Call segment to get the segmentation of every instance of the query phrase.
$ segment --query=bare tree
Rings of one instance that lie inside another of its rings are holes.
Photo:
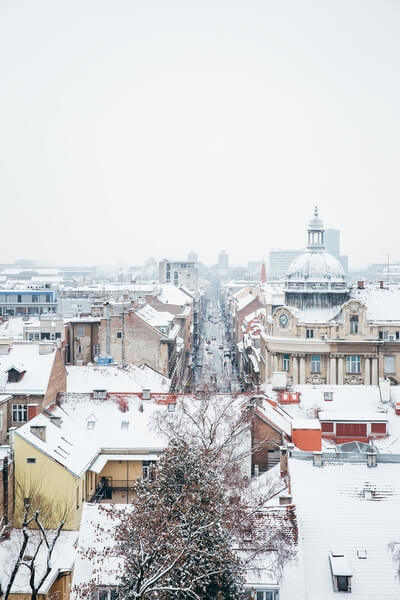
[[[27,569],[29,572],[29,584],[31,591],[31,600],[36,600],[40,589],[45,582],[51,571],[51,560],[54,548],[64,525],[64,521],[60,522],[56,530],[49,531],[45,529],[41,521],[39,510],[36,510],[32,516],[29,516],[30,510],[30,506],[27,502],[24,512],[21,529],[22,541],[17,554],[4,594],[4,600],[8,600],[10,594],[17,575],[20,569]],[[31,527],[35,527],[34,531]]]
[[[242,598],[244,573],[246,569],[256,569],[260,558],[266,553],[271,557],[271,566],[279,577],[283,565],[294,556],[294,546],[297,534],[295,522],[286,516],[286,511],[268,509],[266,502],[286,487],[279,476],[250,482],[241,470],[241,461],[253,451],[249,437],[249,412],[243,407],[241,398],[226,398],[224,402],[209,393],[205,393],[199,398],[186,398],[179,403],[173,413],[159,412],[153,426],[169,438],[169,447],[153,471],[153,481],[140,481],[136,487],[131,509],[104,508],[113,522],[109,531],[99,530],[99,541],[106,534],[117,542],[96,558],[96,548],[89,548],[86,555],[92,561],[99,561],[96,572],[100,572],[109,559],[122,558],[119,598],[123,600],[141,600],[157,598],[161,600]],[[91,585],[75,589],[75,598],[82,598],[92,590]]]

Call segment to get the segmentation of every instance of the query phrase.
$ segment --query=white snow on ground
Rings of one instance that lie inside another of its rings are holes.
[[[288,568],[285,573],[280,596],[281,600],[336,600],[340,594],[333,591],[328,555],[330,551],[342,550],[353,573],[351,598],[362,600],[374,600],[378,598],[394,600],[399,598],[399,582],[395,576],[395,566],[388,548],[389,543],[400,538],[400,527],[398,517],[400,509],[400,483],[397,464],[380,464],[375,468],[370,469],[364,464],[332,464],[319,468],[313,466],[312,461],[305,461],[292,458],[288,460],[291,479],[291,489],[296,507],[300,544],[299,561],[296,568]],[[361,559],[357,557],[357,550],[367,551],[367,559]],[[301,569],[304,573],[304,586],[299,585]],[[364,489],[373,491],[364,497]]]

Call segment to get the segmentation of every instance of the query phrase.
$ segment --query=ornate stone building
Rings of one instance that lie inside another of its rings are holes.
[[[395,384],[400,383],[400,287],[393,285],[386,288],[382,281],[375,285],[366,287],[364,282],[359,281],[357,287],[349,288],[342,266],[336,258],[326,252],[324,246],[324,229],[316,208],[308,229],[308,242],[307,251],[295,259],[289,269],[285,283],[285,304],[277,307],[266,321],[264,331],[261,335],[260,346],[262,359],[260,366],[261,381],[270,382],[273,371],[286,371],[290,382],[294,384],[344,384],[357,384],[376,385],[380,377],[387,377]]]

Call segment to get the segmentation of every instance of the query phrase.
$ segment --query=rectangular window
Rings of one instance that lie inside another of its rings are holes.
[[[387,331],[379,331],[379,339],[382,340],[388,340],[389,336],[389,332]]]
[[[346,356],[346,372],[349,373],[360,373],[361,371],[361,357],[358,355],[354,355],[350,356]]]
[[[99,356],[100,354],[100,345],[96,344],[94,344],[93,347],[93,355],[95,356]]]
[[[353,334],[357,334],[358,332],[358,320],[359,322],[358,316],[351,316],[350,319],[350,333]]]
[[[384,373],[390,374],[394,374],[395,372],[395,356],[384,356]]]
[[[51,298],[50,294],[46,294],[46,303],[50,303],[51,302]]]
[[[81,354],[82,352],[82,346],[80,345],[78,345],[78,354]]]
[[[324,392],[324,401],[333,401],[333,392]]]
[[[83,326],[78,326],[76,330],[76,336],[79,337],[84,337],[85,335],[85,327]]]
[[[20,303],[22,302],[22,295],[18,294],[17,297],[17,302]]]
[[[36,458],[34,458],[28,457],[26,460],[27,463],[30,464],[35,464],[36,462]]]
[[[40,333],[38,332],[30,332],[26,335],[28,335],[28,340],[30,341],[39,340],[40,338]]]
[[[319,355],[312,355],[311,358],[311,372],[314,373],[320,373],[321,371],[321,356]]]
[[[27,420],[27,406],[22,404],[13,404],[12,407],[12,421],[15,422],[23,422]]]
[[[396,331],[395,334],[395,338],[396,340],[400,340],[400,331]]]
[[[123,332],[121,331],[117,331],[116,334],[116,338],[118,339],[122,339],[123,337]]]
[[[178,272],[175,271],[174,274],[174,285],[177,286],[178,284],[179,275]]]
[[[306,338],[313,338],[314,336],[314,330],[312,329],[306,329]]]
[[[339,437],[367,437],[367,428],[366,424],[356,423],[336,423],[336,435]]]
[[[371,426],[371,433],[378,433],[385,434],[386,432],[386,424],[384,423],[372,423]]]
[[[288,354],[283,354],[282,359],[282,370],[288,372],[290,368],[290,355]]]
[[[329,433],[333,433],[334,429],[334,424],[332,423],[326,422],[322,422],[321,425],[321,431],[324,432]]]
[[[32,303],[37,303],[39,301],[39,297],[36,295],[32,295]]]

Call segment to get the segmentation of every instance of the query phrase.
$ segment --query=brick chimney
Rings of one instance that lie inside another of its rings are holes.
[[[27,405],[27,420],[29,421],[36,417],[38,413],[38,403],[32,403]]]
[[[287,447],[284,446],[280,446],[280,475],[282,478],[288,475],[288,454]]]
[[[379,284],[380,289],[384,289],[384,282],[385,281],[381,280],[380,279]]]

